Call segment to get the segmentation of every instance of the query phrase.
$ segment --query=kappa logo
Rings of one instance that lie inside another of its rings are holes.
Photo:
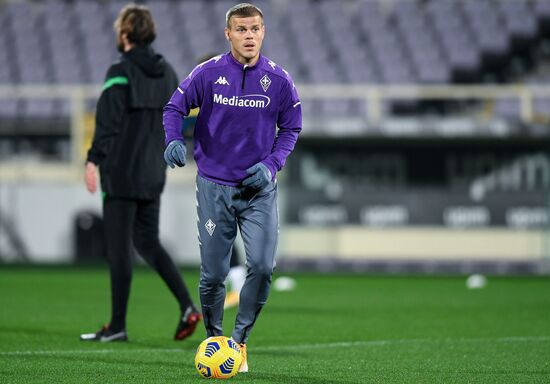
[[[220,76],[215,82],[214,84],[227,85],[229,85],[229,83],[226,79],[225,76]]]
[[[260,83],[264,91],[265,93],[269,87],[271,83],[271,82],[270,78],[266,75],[265,75],[260,79]]]
[[[216,224],[210,219],[209,218],[205,225],[205,227],[208,232],[210,236],[212,236],[215,230],[216,226]]]

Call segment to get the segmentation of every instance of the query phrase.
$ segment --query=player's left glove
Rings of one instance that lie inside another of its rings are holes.
[[[186,162],[186,148],[184,142],[181,140],[172,140],[168,145],[165,150],[164,155],[164,159],[167,164],[172,168],[176,166],[181,167],[185,166]]]
[[[246,171],[250,176],[243,181],[243,186],[258,189],[262,189],[266,187],[270,183],[272,176],[270,171],[267,166],[260,162],[247,169]]]

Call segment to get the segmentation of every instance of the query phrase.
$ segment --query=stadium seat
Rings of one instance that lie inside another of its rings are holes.
[[[550,36],[550,2],[543,0],[464,1],[370,1],[304,0],[290,3],[271,0],[258,0],[258,4],[266,14],[267,37],[263,52],[289,71],[297,84],[435,84],[505,82],[513,76],[522,75],[533,65],[532,49],[545,36]],[[117,57],[111,24],[126,0],[90,0],[82,1],[46,0],[42,2],[23,0],[0,3],[0,84],[102,84],[108,67]],[[203,55],[226,51],[228,47],[222,31],[226,10],[235,3],[228,0],[198,1],[147,0],[142,2],[149,6],[157,22],[158,38],[154,45],[173,65],[180,78],[185,77]],[[346,114],[352,118],[365,118],[365,113],[347,102],[327,100],[303,103],[304,116],[324,118]],[[39,107],[27,102],[7,103],[0,99],[0,122],[15,114],[31,113],[43,119],[51,109],[46,104]],[[384,114],[391,114],[401,110],[413,110],[420,105],[413,100],[405,102],[384,102]],[[503,100],[494,102],[494,109],[498,116],[518,117],[518,109],[510,102]],[[56,115],[68,116],[67,104],[58,100],[52,104]],[[541,102],[536,102],[537,114],[545,105]]]

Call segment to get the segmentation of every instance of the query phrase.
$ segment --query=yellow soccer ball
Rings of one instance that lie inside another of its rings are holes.
[[[223,379],[230,378],[237,374],[242,361],[241,350],[239,344],[232,339],[224,336],[216,336],[205,339],[198,347],[195,357],[195,366],[201,377]]]

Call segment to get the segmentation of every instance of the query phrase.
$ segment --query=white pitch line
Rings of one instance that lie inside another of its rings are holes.
[[[340,348],[366,346],[381,346],[401,344],[441,343],[460,342],[489,342],[504,343],[515,342],[550,341],[550,336],[536,336],[532,337],[512,337],[490,338],[463,338],[455,339],[451,338],[439,339],[399,339],[377,340],[366,341],[344,342],[321,343],[315,344],[308,344],[281,346],[267,346],[254,348],[254,350],[290,350],[307,349],[330,348]]]
[[[21,356],[28,355],[60,355],[83,354],[105,354],[114,353],[137,352],[160,352],[164,353],[183,352],[187,349],[171,348],[144,348],[126,349],[120,348],[122,349],[91,349],[69,350],[38,350],[34,351],[30,350],[22,351],[12,351],[0,352],[0,356],[21,355]]]
[[[281,346],[258,346],[253,349],[258,351],[301,350],[327,348],[366,347],[372,347],[402,344],[467,343],[487,342],[502,343],[529,342],[546,342],[550,341],[550,336],[512,337],[488,338],[461,338],[455,339],[451,338],[439,339],[396,339],[344,342],[319,343],[315,344],[301,344]],[[0,356],[32,356],[41,355],[45,356],[58,355],[87,354],[107,354],[111,353],[144,352],[179,353],[186,351],[190,351],[189,349],[167,348],[138,348],[134,349],[90,349],[68,350],[34,350],[6,351],[0,352]]]

